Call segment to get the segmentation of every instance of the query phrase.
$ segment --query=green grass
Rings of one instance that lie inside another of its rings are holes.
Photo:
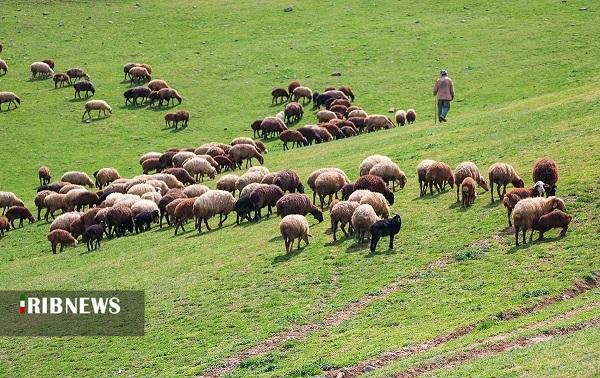
[[[320,225],[310,217],[312,243],[298,254],[285,256],[276,218],[238,227],[230,217],[223,229],[200,235],[193,232],[174,237],[171,228],[113,240],[88,255],[81,246],[53,256],[45,237],[49,227],[43,221],[8,234],[0,242],[0,289],[140,289],[146,292],[146,335],[142,338],[0,338],[0,376],[111,376],[120,369],[127,376],[191,376],[289,326],[318,321],[364,295],[377,291],[397,278],[418,275],[421,280],[371,304],[349,320],[309,335],[306,340],[291,342],[269,354],[244,362],[231,376],[315,376],[325,368],[352,365],[385,351],[413,344],[556,293],[599,268],[600,193],[599,78],[597,71],[600,26],[594,5],[581,2],[403,2],[298,2],[291,13],[284,13],[285,1],[225,2],[121,2],[5,2],[0,20],[4,50],[0,55],[9,65],[9,74],[0,77],[0,90],[14,90],[24,101],[18,110],[0,113],[0,190],[14,191],[32,207],[39,165],[48,165],[56,179],[66,170],[92,171],[111,165],[128,178],[141,173],[137,160],[144,153],[251,135],[250,122],[280,110],[270,105],[270,90],[296,79],[316,90],[332,85],[350,84],[357,95],[356,102],[371,113],[386,113],[389,107],[417,109],[418,122],[411,126],[284,152],[277,140],[269,141],[265,164],[270,170],[295,169],[304,180],[316,168],[337,165],[355,180],[361,160],[374,153],[389,155],[408,174],[408,187],[397,193],[393,211],[403,214],[403,226],[394,251],[387,251],[383,242],[374,256],[348,239],[332,244],[328,216]],[[554,230],[546,241],[515,249],[512,235],[490,243],[489,248],[470,247],[475,241],[490,238],[507,226],[503,206],[489,203],[489,193],[480,192],[474,207],[464,210],[456,206],[454,192],[419,199],[414,169],[425,158],[441,160],[453,165],[472,159],[484,172],[494,161],[510,162],[530,185],[532,164],[545,154],[555,159],[561,170],[558,195],[570,197],[566,209],[576,217],[566,238],[556,239]],[[597,370],[598,330],[594,329],[529,348],[478,361],[441,373],[451,375],[529,375],[543,370],[545,375],[585,375]],[[176,132],[164,129],[162,117],[167,109],[123,108],[122,64],[140,60],[153,65],[156,78],[166,79],[185,98],[181,107],[193,113],[189,128]],[[77,65],[87,70],[97,88],[96,99],[106,99],[113,107],[113,116],[87,124],[80,122],[84,100],[73,101],[72,88],[54,89],[51,81],[30,81],[29,63],[50,57],[56,60],[58,72]],[[449,69],[458,93],[446,125],[434,128],[431,86],[440,67]],[[499,322],[446,346],[445,354],[492,334],[518,327],[520,321]],[[387,367],[380,374],[400,372],[431,357],[426,354]],[[425,273],[424,266],[447,255],[455,259],[448,266]],[[562,303],[523,322],[537,321],[570,308]],[[598,295],[590,293],[572,303],[592,302]],[[316,122],[312,111],[307,111],[301,124]]]

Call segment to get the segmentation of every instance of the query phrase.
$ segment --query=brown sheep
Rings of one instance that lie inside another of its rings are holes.
[[[47,64],[51,69],[54,69],[55,65],[55,63],[53,59],[45,59],[43,60],[42,61],[42,62]]]
[[[152,80],[151,75],[147,70],[146,68],[138,66],[134,67],[133,67],[129,70],[128,75],[130,79],[130,84],[133,85],[134,81],[150,81]]]
[[[413,109],[408,109],[406,113],[406,120],[408,124],[411,124],[415,122],[416,120],[416,111]]]
[[[493,194],[494,192],[494,184],[498,185],[497,186],[497,191],[501,201],[506,193],[506,186],[510,183],[516,188],[524,188],[524,183],[515,170],[510,164],[502,163],[495,163],[489,168],[488,172],[490,188],[491,197],[491,201],[493,204],[494,200]],[[501,185],[503,189],[501,194],[500,190]]]
[[[15,93],[11,92],[0,92],[0,109],[1,111],[2,103],[8,103],[8,110],[9,110],[12,103],[16,109],[21,103],[21,99]]]
[[[3,72],[3,74],[6,74],[8,70],[8,67],[5,61],[1,59],[0,60],[0,73]]]
[[[461,185],[462,199],[462,203],[461,207],[467,207],[473,204],[477,195],[476,190],[476,183],[474,179],[470,177],[466,177],[462,182]]]
[[[342,86],[338,88],[338,90],[345,94],[352,102],[355,100],[355,96],[352,90],[349,86]]]
[[[378,176],[368,174],[369,175],[360,176],[354,184],[354,190],[359,190],[364,189],[383,194],[387,201],[392,205],[394,204],[394,195],[392,191],[388,188],[383,179]]]
[[[45,166],[43,166],[38,169],[38,174],[40,185],[46,185],[50,183],[51,177],[49,168]]]
[[[173,225],[176,225],[175,232],[176,236],[178,231],[180,227],[185,233],[184,225],[188,220],[194,217],[193,209],[196,198],[188,198],[182,200],[176,207],[174,212]]]
[[[28,219],[30,223],[34,223],[35,219],[31,213],[26,207],[22,206],[15,206],[10,208],[6,212],[6,217],[14,230],[15,228],[14,221],[18,219],[19,221],[19,227],[23,227],[23,220]]]
[[[504,196],[502,201],[504,205],[507,209],[508,218],[508,222],[509,226],[512,226],[511,217],[512,211],[517,203],[522,199],[536,197],[544,195],[544,184],[541,180],[535,183],[534,188],[518,188],[514,189],[509,192]]]
[[[434,162],[429,165],[426,171],[425,178],[425,192],[428,185],[430,189],[430,194],[433,195],[433,187],[435,187],[438,193],[445,192],[446,184],[450,184],[450,188],[453,188],[455,183],[454,176],[450,167],[448,164],[441,162]]]
[[[182,101],[181,97],[175,89],[171,88],[164,88],[156,92],[151,92],[149,97],[150,99],[150,105],[152,105],[155,100],[159,100],[159,106],[163,106],[163,101],[166,101],[166,106],[172,101],[174,105],[175,98],[180,105]]]
[[[288,92],[290,95],[292,94],[294,89],[301,86],[301,84],[297,81],[293,81],[289,83],[288,88]]]
[[[166,113],[164,117],[166,127],[168,128],[172,126],[176,126],[177,118],[176,113]]]
[[[147,85],[152,91],[158,91],[161,89],[170,87],[166,81],[157,79],[153,79],[155,80],[151,80]]]
[[[0,217],[0,238],[4,236],[4,232],[10,230],[10,225],[8,219],[5,217]]]
[[[539,231],[539,236],[538,240],[542,240],[544,237],[544,233],[554,228],[562,228],[560,234],[561,238],[565,236],[568,229],[568,226],[572,220],[572,216],[558,209],[557,209],[549,213],[540,217],[538,221],[534,220],[532,227],[532,234],[534,229],[535,230]]]
[[[284,113],[284,122],[287,123],[297,122],[300,121],[303,116],[304,112],[303,106],[300,104],[296,102],[291,102],[285,106]]]
[[[306,138],[297,130],[286,130],[279,134],[279,138],[283,143],[283,150],[289,149],[288,144],[290,142],[292,142],[292,148],[296,147],[307,146],[308,142]]]
[[[54,86],[55,84],[55,89],[58,87],[62,87],[68,83],[69,81],[69,76],[63,73],[55,73],[53,76]]]
[[[260,127],[262,132],[262,137],[265,139],[274,134],[279,134],[288,129],[284,122],[280,119],[276,117],[267,117],[262,120]]]
[[[142,166],[143,174],[147,174],[151,171],[155,171],[157,172],[159,171],[161,167],[160,163],[159,158],[151,158],[143,161]]]
[[[70,235],[70,233],[64,230],[60,229],[56,229],[52,231],[47,235],[48,242],[50,241],[53,254],[56,254],[56,248],[60,243],[60,252],[64,251],[63,250],[64,246],[71,246],[75,247],[78,243],[78,241]]]
[[[456,202],[459,202],[459,194],[460,186],[457,184],[460,183],[467,177],[472,177],[478,184],[482,188],[486,191],[490,190],[489,189],[487,182],[480,173],[478,167],[472,162],[467,161],[459,164],[455,169],[454,178],[454,182],[457,183],[456,188],[457,198]]]
[[[271,93],[272,97],[272,104],[277,104],[279,101],[280,98],[283,102],[289,100],[289,95],[285,88],[274,88]]]
[[[547,196],[556,196],[556,184],[559,179],[559,170],[557,165],[555,161],[549,158],[542,158],[536,162],[533,168],[533,174],[532,174],[534,182],[541,181],[545,184],[545,191]]]
[[[83,78],[89,81],[90,80],[90,76],[83,70],[79,68],[72,68],[66,71],[66,73],[69,78],[69,83],[72,83],[72,80],[77,81]]]
[[[180,110],[175,113],[175,129],[176,127],[176,130],[179,123],[180,122],[184,123],[182,127],[187,127],[188,125],[189,120],[190,116],[190,112],[186,110]],[[179,99],[179,103],[181,103],[181,99]]]

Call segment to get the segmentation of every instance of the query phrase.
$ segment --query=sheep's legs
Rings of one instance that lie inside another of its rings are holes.
[[[389,249],[393,249],[394,235],[392,235],[394,234],[390,235],[390,238]]]
[[[494,200],[494,195],[493,197],[494,191],[494,182],[490,180],[490,187],[491,201],[493,204]]]
[[[519,228],[517,227],[515,227],[515,240],[516,244],[515,244],[518,248],[519,242]]]

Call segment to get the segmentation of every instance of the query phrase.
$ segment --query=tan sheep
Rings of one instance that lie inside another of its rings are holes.
[[[8,103],[8,107],[7,110],[10,110],[11,104],[16,108],[18,107],[17,104],[20,105],[21,103],[21,98],[14,93],[13,92],[3,91],[5,92],[0,92],[0,111],[3,103]]]
[[[188,160],[196,157],[196,155],[194,152],[186,151],[182,151],[175,154],[172,159],[173,167],[183,167],[184,163]]]
[[[127,194],[131,194],[133,195],[140,196],[146,193],[151,192],[157,192],[157,191],[156,187],[146,183],[141,183],[133,185],[128,191]]]
[[[152,79],[147,85],[152,91],[159,91],[160,89],[167,88],[171,88],[165,80],[156,79]]]
[[[148,192],[143,194],[142,193],[141,199],[144,200],[148,200],[153,201],[157,206],[162,198],[162,196],[160,193],[156,192]]]
[[[360,244],[364,242],[369,240],[369,230],[372,224],[379,220],[372,206],[368,204],[360,204],[355,210],[353,214],[351,219],[351,223],[353,228],[357,234],[358,242]]]
[[[377,131],[383,129],[389,129],[395,127],[393,123],[390,118],[384,115],[369,115],[365,120],[365,125],[368,132]]]
[[[75,247],[78,245],[78,241],[69,234],[69,232],[61,229],[57,229],[50,232],[47,236],[48,241],[50,241],[53,254],[56,254],[56,247],[60,244],[60,252],[62,252],[65,246],[71,246]]]
[[[456,188],[457,198],[456,202],[459,202],[459,194],[460,186],[457,184],[460,183],[467,177],[472,177],[478,184],[482,188],[486,191],[490,190],[489,189],[487,182],[481,175],[479,170],[475,163],[466,161],[461,163],[455,168],[454,177],[454,182],[457,183]]]
[[[361,109],[356,109],[351,111],[350,111],[347,116],[347,118],[357,117],[358,118],[365,118],[365,120],[368,116],[368,113]]]
[[[82,213],[78,212],[68,212],[59,216],[51,223],[50,228],[50,232],[57,229],[61,229],[70,232],[70,227],[73,221],[80,219]]]
[[[246,161],[246,169],[249,163],[252,167],[252,158],[256,158],[260,165],[264,164],[264,159],[263,157],[254,146],[246,144],[237,144],[239,145],[232,146],[228,153],[233,163],[237,165],[241,170],[241,165],[244,160]]]
[[[24,205],[23,201],[18,198],[14,193],[10,192],[0,192],[0,208],[2,208],[2,215],[4,215],[7,209],[13,206],[24,206]]]
[[[343,201],[333,200],[330,205],[331,227],[334,242],[338,240],[336,235],[338,226],[339,225],[345,237],[353,233],[352,224],[351,225],[352,216],[357,207],[360,205],[358,202],[350,201]],[[343,228],[348,224],[348,232]]]
[[[86,113],[88,116],[90,120],[91,118],[91,111],[94,110],[98,110],[98,119],[100,116],[101,111],[106,117],[106,111],[108,111],[111,115],[112,113],[112,109],[111,107],[106,101],[102,100],[91,100],[85,103],[85,110],[82,116],[82,122],[85,117]]]
[[[100,189],[108,185],[112,182],[121,178],[119,172],[114,168],[103,168],[93,173],[96,180],[96,186]]]
[[[384,219],[389,219],[390,211],[387,200],[385,198],[381,193],[373,192],[369,192],[362,196],[360,200],[360,204],[367,204],[371,205],[377,215],[378,216]]]
[[[303,239],[307,246],[309,243],[310,232],[310,228],[307,219],[303,215],[293,214],[284,217],[279,224],[280,232],[284,240],[286,252],[286,254],[292,253],[294,241],[298,238],[298,249],[300,249],[300,243]]]
[[[426,159],[421,161],[417,167],[417,175],[419,183],[420,191],[420,197],[424,196],[427,190],[426,175],[427,170],[432,164],[436,162],[435,160]]]
[[[428,166],[425,177],[425,191],[428,185],[432,196],[434,185],[438,193],[445,191],[446,185],[449,184],[452,189],[455,183],[454,176],[452,170],[448,164],[441,162],[437,162],[437,161]],[[457,183],[457,188],[459,186]]]
[[[500,163],[495,163],[489,168],[488,173],[490,188],[491,198],[491,202],[494,203],[494,184],[497,184],[497,190],[498,196],[501,201],[506,193],[506,186],[510,183],[516,188],[524,188],[524,183],[515,170],[510,164],[498,162]],[[503,188],[501,194],[500,190],[501,185]]]
[[[199,197],[210,190],[207,186],[200,184],[194,184],[186,187],[183,191],[183,192],[188,198]]]
[[[313,97],[313,93],[311,89],[307,87],[303,86],[300,86],[295,88],[291,94],[291,101],[297,102],[300,98],[305,99],[309,101],[307,102],[311,102]],[[303,100],[303,103],[307,101]]]
[[[386,183],[389,187],[389,183],[392,182],[392,189],[395,190],[395,186],[397,183],[402,190],[407,182],[407,178],[404,172],[400,169],[398,165],[392,162],[380,162],[372,167],[368,174],[378,176],[382,178]]]
[[[133,85],[134,81],[150,81],[152,80],[151,75],[146,68],[138,66],[134,66],[136,67],[133,67],[129,70],[128,75],[130,79],[130,83]]]
[[[6,62],[4,60],[0,59],[0,72],[3,72],[3,74],[6,74],[8,70],[8,66]]]
[[[328,122],[333,119],[337,119],[337,117],[335,113],[328,110],[321,110],[317,113],[316,117],[317,115],[318,122],[323,123]]]
[[[195,157],[188,160],[183,164],[183,168],[191,175],[195,177],[197,181],[199,176],[202,182],[206,175],[211,179],[215,178],[217,173],[215,168],[205,159],[200,157]]]
[[[557,197],[552,196],[547,198],[541,197],[525,198],[517,202],[512,212],[512,221],[515,231],[515,236],[516,246],[518,246],[519,236],[519,231],[522,230],[522,236],[523,244],[526,244],[526,233],[528,229],[532,229],[530,237],[530,243],[532,239],[534,223],[538,221],[542,216],[547,214],[556,209],[566,212],[564,201]]]
[[[85,186],[92,188],[94,187],[94,183],[90,177],[84,172],[76,171],[69,171],[64,173],[60,181],[67,182],[78,185]]]
[[[323,210],[324,206],[324,202],[325,196],[328,196],[327,206],[331,201],[334,194],[335,194],[337,199],[337,194],[346,183],[346,178],[341,173],[334,171],[326,171],[321,174],[316,178],[315,183],[315,192],[319,195],[320,205]]]
[[[393,162],[389,157],[381,155],[371,155],[364,159],[361,163],[359,167],[359,175],[362,176],[368,175],[371,169],[377,164],[386,162],[394,164]]]
[[[239,178],[237,175],[232,174],[228,174],[223,176],[217,181],[216,188],[220,190],[224,190],[230,192],[231,194],[235,196],[236,187],[236,183]]]

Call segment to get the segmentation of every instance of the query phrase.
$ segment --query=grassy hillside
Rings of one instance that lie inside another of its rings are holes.
[[[600,26],[594,5],[583,2],[418,2],[394,1],[349,3],[305,1],[294,4],[294,12],[282,12],[288,1],[196,2],[37,2],[8,1],[0,15],[2,58],[10,65],[8,74],[0,77],[0,91],[12,90],[24,99],[20,109],[0,113],[0,190],[13,191],[33,207],[38,165],[48,165],[57,179],[66,170],[92,171],[111,165],[128,178],[141,173],[137,160],[142,153],[251,135],[250,122],[281,110],[271,105],[270,90],[296,79],[316,90],[329,85],[351,84],[357,96],[356,103],[371,113],[386,113],[389,107],[415,108],[419,116],[415,125],[284,152],[277,140],[269,141],[265,164],[271,171],[293,168],[303,180],[316,168],[336,165],[356,180],[360,161],[373,153],[389,155],[408,174],[408,186],[397,193],[393,211],[401,213],[404,224],[394,250],[388,251],[383,241],[373,256],[351,238],[332,243],[328,213],[320,224],[310,217],[312,243],[301,251],[286,257],[276,217],[236,227],[233,215],[223,228],[199,235],[191,231],[175,237],[171,228],[105,242],[99,250],[89,254],[81,247],[53,256],[45,237],[49,226],[42,221],[7,234],[0,242],[0,289],[135,289],[146,290],[146,335],[141,338],[0,338],[0,376],[194,376],[278,334],[302,325],[315,326],[300,339],[281,342],[268,352],[243,360],[230,376],[309,377],[353,366],[399,348],[414,346],[474,323],[472,332],[422,352],[394,360],[369,374],[376,376],[394,375],[488,342],[489,338],[509,332],[513,339],[599,317],[597,288],[510,320],[498,320],[497,314],[543,302],[600,270],[600,160],[598,59]],[[453,192],[420,198],[414,170],[422,158],[442,160],[453,166],[465,160],[475,161],[483,172],[495,161],[510,162],[530,185],[533,162],[545,155],[555,158],[562,172],[557,188],[575,219],[566,238],[558,239],[554,230],[546,241],[514,249],[514,237],[506,229],[506,210],[481,190],[473,208],[459,209]],[[519,349],[489,355],[427,374],[459,376],[592,375],[596,372],[600,330],[593,327]],[[184,98],[181,108],[192,112],[191,126],[177,132],[163,128],[164,108],[124,108],[122,64],[140,60],[153,65],[156,78],[166,79]],[[54,89],[51,81],[30,80],[29,63],[50,57],[56,60],[58,72],[77,65],[87,70],[97,88],[96,97],[113,105],[113,116],[88,123],[80,123],[84,100],[73,100],[72,88]],[[440,67],[448,68],[458,93],[446,125],[434,126],[431,87]],[[370,301],[337,323],[328,320],[364,298]],[[301,124],[316,122],[313,111],[307,111]]]

